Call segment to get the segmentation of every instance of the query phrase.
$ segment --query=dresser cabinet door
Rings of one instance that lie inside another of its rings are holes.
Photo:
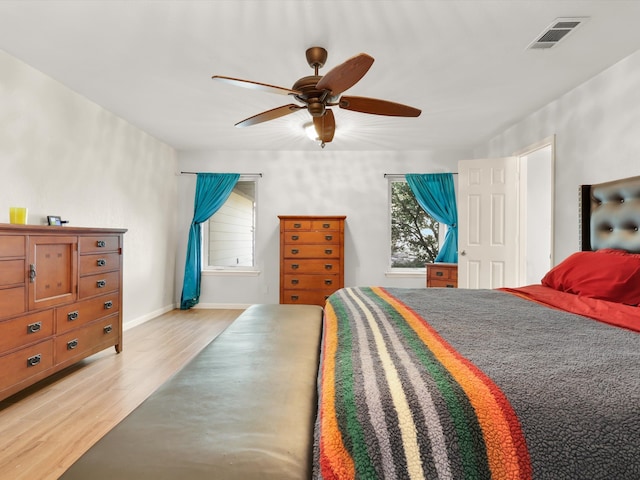
[[[29,311],[47,307],[69,303],[75,301],[77,297],[77,253],[78,241],[76,236],[32,236],[29,240],[29,279],[28,283],[29,299]]]

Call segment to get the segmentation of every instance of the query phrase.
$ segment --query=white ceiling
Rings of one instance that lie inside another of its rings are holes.
[[[510,0],[496,1],[474,0],[216,0],[147,1],[135,0],[1,0],[0,5],[0,48],[20,59],[179,150],[312,150],[320,148],[303,136],[302,125],[311,117],[303,110],[273,121],[241,129],[232,126],[247,117],[292,102],[290,97],[236,87],[211,80],[212,75],[219,74],[290,88],[298,78],[314,74],[305,59],[305,49],[316,45],[325,47],[330,55],[320,75],[359,52],[366,52],[376,59],[370,70],[347,94],[390,100],[423,109],[420,118],[383,117],[334,109],[337,124],[336,137],[327,150],[429,150],[471,148],[640,48],[640,1],[602,0]],[[591,17],[556,47],[548,50],[526,50],[527,46],[558,17]]]

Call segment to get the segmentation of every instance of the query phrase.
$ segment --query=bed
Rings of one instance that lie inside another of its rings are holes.
[[[581,248],[547,273],[540,284],[514,289],[478,290],[353,287],[340,290],[328,299],[325,309],[318,387],[318,411],[314,430],[314,479],[550,479],[640,479],[640,243],[640,176],[616,181],[581,187]]]

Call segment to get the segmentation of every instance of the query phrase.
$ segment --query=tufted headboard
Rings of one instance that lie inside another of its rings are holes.
[[[580,186],[581,234],[581,250],[596,250],[604,248],[616,248],[640,254],[640,176],[627,178],[593,185],[584,185]]]

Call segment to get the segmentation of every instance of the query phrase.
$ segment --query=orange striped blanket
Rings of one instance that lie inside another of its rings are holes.
[[[432,316],[447,335],[462,336],[460,346],[469,345],[468,355],[489,358],[498,356],[481,352],[483,343],[501,350],[496,372],[509,367],[509,363],[526,345],[514,341],[519,334],[507,335],[514,352],[495,340],[500,329],[530,321],[532,308],[543,313],[552,310],[502,292],[489,291],[472,294],[471,303],[456,314],[456,301],[464,291],[451,292],[446,289],[386,289],[379,287],[342,289],[330,297],[326,306],[319,385],[319,409],[316,425],[314,478],[326,480],[365,479],[513,479],[526,480],[534,478],[534,467],[521,420],[503,390],[485,373],[455,348],[428,321]],[[436,305],[435,313],[419,315],[407,302],[424,294],[428,294],[426,303]],[[540,402],[538,380],[534,374],[530,383],[524,382],[522,389],[531,389],[530,401]],[[502,326],[493,319],[487,327],[477,327],[478,316],[491,316],[493,311],[508,322]],[[499,306],[505,302],[526,306],[522,319]],[[548,442],[538,434],[548,428],[534,425],[530,430],[530,442]],[[528,364],[514,369],[521,378],[536,363],[530,361],[530,352],[523,357]],[[533,453],[542,457],[533,459],[543,464],[555,461],[544,457],[544,448],[536,447]],[[558,427],[552,425],[544,435],[556,436]],[[576,475],[585,473],[578,462],[569,468],[577,469]],[[552,473],[548,478],[584,478],[570,475],[554,477]],[[488,328],[492,339],[481,337]],[[559,463],[557,472],[562,474],[564,466]],[[550,439],[549,451],[556,452]],[[481,307],[474,315],[474,305]],[[553,315],[570,315],[562,311]],[[550,417],[559,417],[552,411]]]

